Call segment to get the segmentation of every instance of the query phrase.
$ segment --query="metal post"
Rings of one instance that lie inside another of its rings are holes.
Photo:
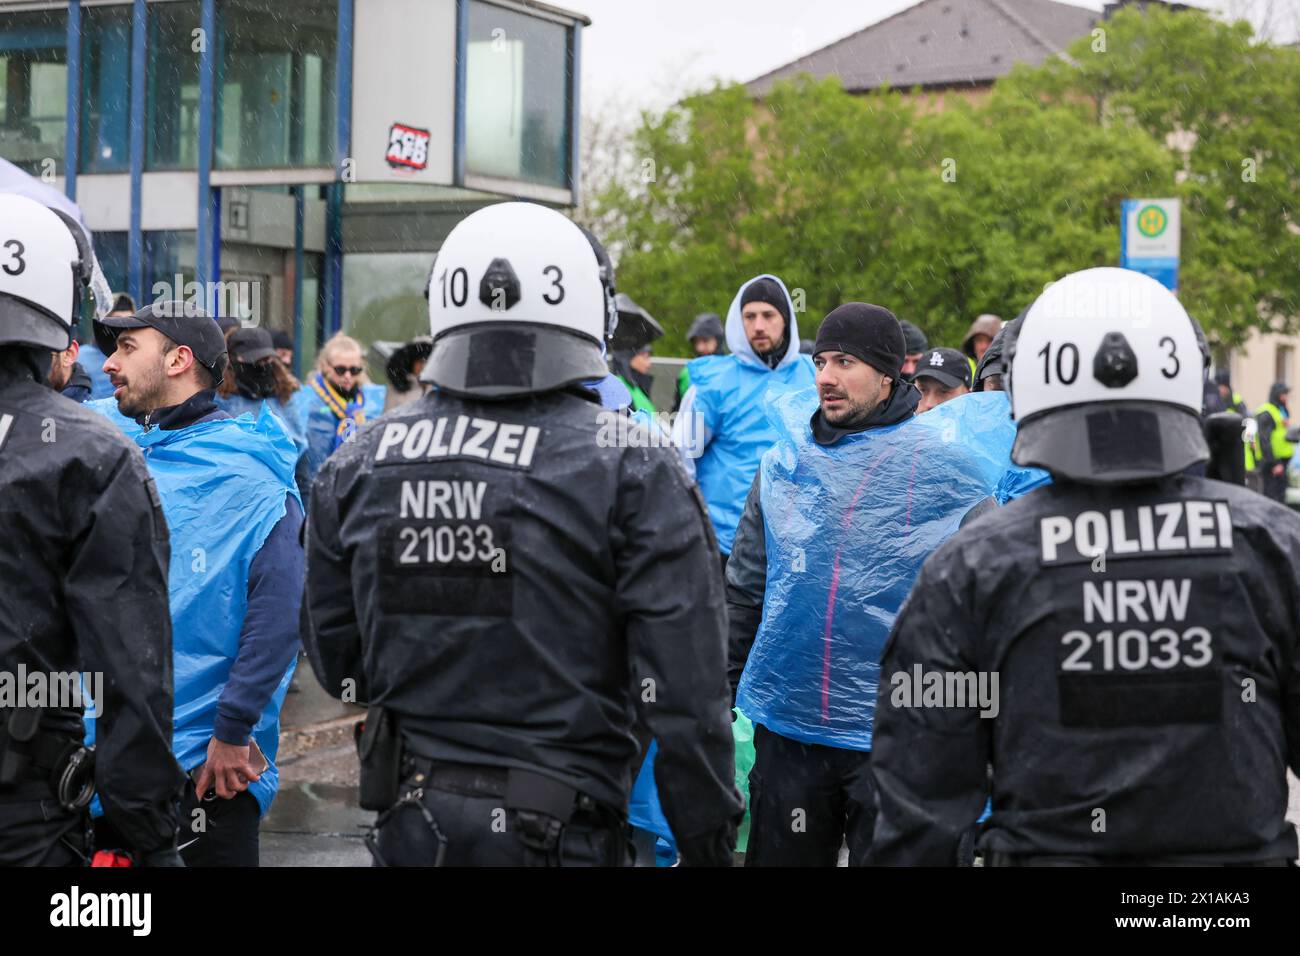
[[[79,158],[81,91],[81,0],[70,0],[66,28],[67,92],[64,160],[65,192],[68,198],[75,201]]]
[[[297,377],[302,378],[303,347],[305,338],[303,326],[303,273],[305,257],[304,255],[305,185],[293,186],[294,200],[294,241],[293,332],[294,372]],[[315,322],[313,322],[313,333],[315,330]]]
[[[130,223],[128,241],[128,288],[133,300],[143,305],[144,277],[144,247],[142,225],[142,181],[144,161],[144,146],[147,50],[147,6],[145,0],[134,0],[132,16],[130,117],[129,156],[130,182]]]
[[[570,152],[570,162],[569,179],[572,201],[575,208],[580,202],[580,177],[581,167],[580,144],[580,93],[581,47],[582,25],[574,24],[570,31],[571,45],[569,88],[570,101],[567,115]]]
[[[466,171],[466,130],[467,62],[469,27],[469,0],[457,0],[456,17],[455,80],[454,135],[453,140],[453,185],[464,187]]]
[[[201,0],[200,18],[203,43],[199,56],[199,111],[198,124],[196,258],[195,278],[201,293],[201,301],[206,308],[211,308],[209,291],[211,282],[219,275],[217,260],[220,242],[220,220],[218,200],[209,182],[212,168],[215,119],[215,74],[217,54],[216,0]]]
[[[342,211],[344,186],[342,180],[343,166],[351,154],[352,71],[354,10],[354,0],[339,0],[338,9],[336,85],[336,131],[334,165],[334,181],[327,188],[325,268],[325,335],[331,335],[339,331],[342,325],[342,274],[343,270]]]

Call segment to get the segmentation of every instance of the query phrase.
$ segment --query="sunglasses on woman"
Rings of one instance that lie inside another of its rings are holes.
[[[360,375],[364,371],[364,367],[352,366],[333,366],[333,369],[340,378],[349,373],[355,377]]]

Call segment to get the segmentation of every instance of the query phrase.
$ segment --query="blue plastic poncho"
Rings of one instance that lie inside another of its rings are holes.
[[[813,442],[809,420],[818,403],[813,389],[782,397],[772,404],[773,421],[782,433],[779,442],[763,457],[761,495],[767,553],[767,582],[763,617],[738,690],[737,705],[755,724],[798,741],[870,751],[880,656],[896,616],[926,558],[957,529],[967,510],[991,494],[1007,469],[1015,429],[1002,405],[969,394],[896,425],[850,434],[828,447]]]
[[[313,479],[338,444],[340,419],[312,388],[305,385],[291,400],[290,405],[303,422],[307,443],[307,462],[309,479]],[[361,389],[364,399],[365,422],[373,421],[383,413],[387,390],[385,386],[374,384],[362,384]]]
[[[709,441],[694,464],[697,481],[707,506],[722,553],[730,554],[744,503],[763,454],[778,437],[766,413],[765,403],[789,391],[803,389],[813,384],[816,375],[810,357],[800,354],[796,315],[787,293],[791,323],[787,352],[775,369],[768,368],[757,356],[745,335],[740,303],[745,288],[762,277],[774,280],[785,292],[785,286],[775,275],[758,276],[741,286],[731,304],[726,321],[726,341],[731,354],[699,357],[688,364],[691,387],[683,400],[679,418],[692,421],[685,428],[704,432]],[[690,443],[679,442],[685,449]]]
[[[298,498],[293,474],[298,452],[275,414],[254,420],[251,415],[205,422],[176,430],[152,429],[148,432],[118,413],[114,399],[86,403],[120,426],[140,446],[158,490],[170,535],[169,600],[173,626],[174,692],[173,753],[186,773],[204,762],[215,723],[217,703],[235,659],[247,604],[247,583],[252,560],[284,513],[286,494]],[[279,714],[297,659],[290,664],[254,728],[253,735],[271,765],[249,789],[265,814],[279,786],[275,761],[279,737]]]
[[[288,402],[282,404],[276,399],[254,399],[235,393],[229,396],[218,395],[216,399],[218,406],[234,417],[247,413],[257,420],[268,409],[278,416],[284,429],[294,443],[300,457],[307,453],[308,445],[305,419],[306,405],[300,397],[305,388],[301,388],[290,397]]]
[[[108,375],[102,369],[107,357],[92,342],[82,342],[79,349],[78,361],[91,379],[91,399],[99,399],[111,397],[115,390]]]
[[[1034,489],[1051,483],[1051,474],[1040,468],[1029,466],[1022,466],[1011,463],[1009,453],[1007,467],[993,494],[999,505],[1023,496]],[[1011,417],[1011,407],[1010,396],[1005,391],[983,391],[976,393],[971,393],[970,397],[987,404],[991,409],[1000,409],[1005,416],[1013,443],[1017,427]]]

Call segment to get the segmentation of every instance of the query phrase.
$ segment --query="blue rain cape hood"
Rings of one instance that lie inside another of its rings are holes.
[[[899,424],[847,435],[830,446],[816,444],[809,421],[819,402],[814,388],[781,397],[771,404],[772,420],[781,438],[761,459],[761,496],[767,553],[767,581],[763,617],[738,690],[737,706],[756,724],[797,741],[870,751],[881,654],[898,612],[925,560],[953,533],[968,510],[993,493],[1009,467],[1015,428],[1004,399],[979,393],[963,396]]]
[[[695,464],[697,481],[708,508],[721,551],[729,555],[746,497],[763,454],[778,436],[765,411],[765,403],[788,391],[806,388],[814,383],[815,371],[809,356],[800,354],[796,312],[783,282],[778,277],[764,274],[743,283],[733,299],[726,318],[726,341],[731,354],[700,357],[687,364],[694,397],[688,411],[711,440]],[[776,368],[770,368],[756,355],[745,334],[741,312],[741,298],[747,286],[762,278],[772,279],[785,292],[790,319],[787,351]]]
[[[114,399],[86,403],[120,426],[139,445],[159,493],[170,536],[169,599],[173,624],[174,698],[173,754],[186,773],[204,762],[214,727],[217,703],[237,653],[246,608],[249,570],[253,559],[285,511],[286,494],[300,501],[293,477],[298,454],[278,415],[264,415],[256,420],[250,415],[204,422],[176,430],[144,429],[118,412]],[[279,714],[297,660],[290,664],[252,731],[271,766],[248,788],[265,814],[278,788],[278,770],[274,763],[279,741]]]

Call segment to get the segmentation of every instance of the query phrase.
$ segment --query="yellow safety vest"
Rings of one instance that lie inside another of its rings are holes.
[[[1282,412],[1277,406],[1271,403],[1261,405],[1259,411],[1268,413],[1274,422],[1274,427],[1271,433],[1271,450],[1274,460],[1283,461],[1290,459],[1294,453],[1294,445],[1286,439],[1286,432],[1289,419]]]

